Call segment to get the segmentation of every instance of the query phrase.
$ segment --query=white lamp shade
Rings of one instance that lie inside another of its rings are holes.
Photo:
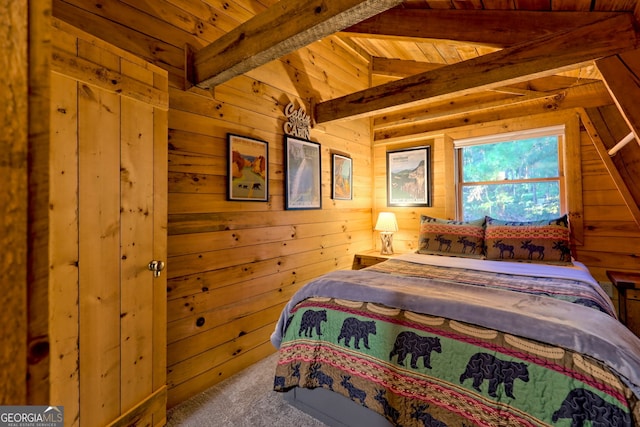
[[[380,212],[375,226],[375,230],[387,232],[393,232],[398,231],[398,226],[395,214],[391,212]]]

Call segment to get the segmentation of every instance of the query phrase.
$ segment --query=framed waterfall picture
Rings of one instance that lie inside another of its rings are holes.
[[[423,146],[391,151],[387,151],[387,206],[416,206],[427,207],[431,205],[430,198],[430,146]]]
[[[352,165],[352,158],[336,153],[332,153],[332,198],[335,200],[352,200],[352,182],[353,178]]]
[[[227,199],[231,201],[259,201],[263,202],[268,201],[268,143],[264,141],[234,134],[227,133],[228,151],[228,168],[227,175],[228,179],[227,194]]]
[[[322,205],[321,200],[321,159],[320,144],[315,142],[289,135],[284,135],[285,175],[285,209],[289,210],[298,209],[321,209]]]

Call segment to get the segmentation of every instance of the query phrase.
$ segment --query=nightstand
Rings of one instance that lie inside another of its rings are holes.
[[[606,271],[607,275],[618,292],[619,300],[619,317],[622,323],[626,325],[631,331],[640,337],[640,273],[636,273],[616,271]]]
[[[352,267],[353,270],[357,270],[374,265],[381,262],[385,261],[397,255],[398,254],[386,255],[382,255],[379,250],[372,250],[355,254]]]

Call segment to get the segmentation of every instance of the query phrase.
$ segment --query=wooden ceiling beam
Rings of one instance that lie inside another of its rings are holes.
[[[281,57],[314,42],[399,4],[403,0],[333,0],[329,2],[322,0],[280,0],[272,6],[200,50],[187,49],[186,64],[187,83],[203,88],[211,88],[268,62]]]
[[[613,102],[602,82],[596,80],[568,88],[564,87],[549,91],[522,90],[517,87],[505,88],[497,92],[489,91],[467,95],[430,103],[424,106],[401,110],[373,118],[373,130],[377,132],[387,129],[430,121],[442,120],[446,117],[467,116],[484,111],[490,111],[517,106],[519,104],[533,104],[540,100],[546,104],[548,109],[566,108],[564,100],[568,95],[570,100],[577,99],[589,106],[611,105]],[[575,108],[574,102],[569,108]]]
[[[511,119],[515,118],[584,107],[596,107],[614,104],[603,82],[598,82],[575,86],[539,97],[513,97],[508,100],[474,104],[470,101],[466,106],[461,105],[450,114],[439,116],[435,110],[431,116],[423,115],[422,120],[413,122],[407,122],[402,126],[390,126],[374,128],[374,141],[395,142],[413,138],[417,135],[423,135],[435,132],[441,132],[446,129],[458,128],[471,125],[484,124],[498,120]],[[472,95],[471,99],[479,99]]]
[[[371,73],[380,75],[398,77],[404,77],[432,70],[446,66],[446,64],[440,64],[416,61],[377,57],[371,57]]]
[[[628,125],[634,133],[637,140],[640,141],[640,106],[637,101],[640,96],[640,50],[636,50],[619,55],[615,55],[596,61],[596,65],[603,77],[607,87]]]
[[[373,131],[380,135],[389,130],[399,128],[415,125],[431,121],[445,120],[448,118],[468,114],[476,110],[504,105],[512,106],[519,101],[524,102],[530,101],[532,97],[505,93],[488,92],[476,93],[434,102],[430,102],[423,106],[417,106],[409,109],[405,108],[398,111],[390,112],[381,116],[374,117],[372,127]],[[537,97],[544,97],[549,95],[542,93],[537,93]]]
[[[633,17],[628,14],[622,14],[578,28],[563,31],[475,58],[387,83],[338,98],[316,104],[314,117],[317,124],[341,119],[361,117],[383,113],[400,105],[410,106],[428,100],[438,100],[453,95],[457,96],[506,86],[534,78],[546,76],[584,65],[594,60],[617,53],[634,49],[638,46],[638,37],[635,31]]]
[[[386,38],[390,37],[433,39],[475,43],[498,47],[505,47],[557,33],[558,28],[574,29],[624,13],[600,12],[566,12],[562,13],[547,11],[479,10],[402,9],[396,7],[345,29],[343,32],[355,37],[362,36],[367,37],[378,36]]]
[[[376,75],[403,78],[413,75],[432,70],[446,66],[446,64],[440,64],[410,60],[376,57],[371,57],[371,73]],[[577,83],[588,83],[602,81],[599,79],[589,79],[558,75],[554,75],[532,80],[524,81],[516,85],[512,85],[508,87],[500,87],[491,89],[496,92],[516,94],[525,94],[529,92],[547,92],[573,85]]]
[[[613,155],[611,164],[616,168],[618,173],[622,178],[636,206],[631,206],[631,202],[625,196],[625,201],[631,210],[636,221],[640,225],[640,107],[637,101],[640,96],[640,50],[625,52],[596,61],[596,65],[603,77],[606,85],[618,109],[622,119],[626,122],[627,128],[617,133],[612,144],[607,144],[607,149],[612,150],[616,143],[628,134],[628,129],[632,132],[636,142],[632,142],[621,148]]]
[[[613,108],[608,107],[594,108],[583,108],[579,109],[582,123],[593,143],[595,148],[619,191],[635,222],[640,226],[640,190],[633,171],[627,167],[625,152],[612,157],[607,153],[628,129],[618,108],[612,106]],[[630,148],[625,147],[625,151]]]

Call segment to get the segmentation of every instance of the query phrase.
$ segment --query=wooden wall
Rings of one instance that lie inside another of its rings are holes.
[[[638,251],[640,247],[640,228],[635,221],[597,151],[588,134],[582,128],[581,135],[581,151],[583,183],[584,223],[585,242],[583,246],[578,247],[576,257],[587,265],[594,276],[599,280],[605,282],[610,281],[606,276],[606,269],[640,271],[640,259]]]
[[[284,211],[283,127],[285,120],[283,109],[290,102],[310,112],[309,99],[324,100],[365,88],[368,84],[368,64],[335,38],[328,38],[215,88],[214,93],[197,89],[183,91],[184,43],[200,48],[261,10],[245,10],[236,4],[205,9],[200,2],[192,2],[156,1],[152,5],[141,2],[110,2],[107,7],[81,0],[54,0],[53,15],[160,66],[169,72],[169,149],[168,292],[168,363],[169,407],[176,404],[275,351],[268,340],[280,310],[291,294],[309,279],[337,268],[350,268],[354,253],[372,247],[371,203],[372,198],[370,127],[366,120],[319,126],[311,130],[310,139],[320,143],[322,155],[322,210]],[[226,201],[226,136],[229,132],[264,140],[269,144],[269,202]],[[330,154],[333,150],[353,157],[354,200],[336,202],[330,198]]]
[[[567,145],[574,148],[575,153],[569,156],[568,163],[575,162],[574,168],[581,171],[577,180],[570,180],[569,197],[573,204],[569,211],[577,214],[573,226],[578,224],[581,244],[576,245],[576,258],[587,265],[594,277],[602,282],[609,282],[605,270],[610,269],[640,271],[638,252],[640,245],[640,230],[584,127],[580,126],[578,111],[570,110],[561,113],[557,112],[490,123],[484,123],[480,126],[470,126],[448,129],[443,132],[412,139],[408,142],[391,142],[377,141],[374,145],[374,171],[375,191],[373,213],[385,210],[395,211],[398,219],[400,231],[394,236],[394,246],[398,253],[417,249],[419,219],[421,214],[444,218],[455,218],[455,195],[452,139],[478,136],[560,124],[573,120],[576,128],[572,136],[567,133]],[[385,182],[386,150],[427,144],[432,146],[433,202],[430,208],[386,208]],[[376,245],[380,245],[376,236]]]
[[[334,90],[351,90],[319,71],[331,63],[344,67],[343,73],[359,72],[346,63],[342,46],[329,41],[315,44],[301,53],[270,64],[216,88],[214,95],[172,90],[170,94],[169,152],[168,375],[171,405],[273,352],[269,337],[283,304],[306,281],[332,269],[351,267],[354,252],[371,247],[371,168],[368,124],[362,121],[344,126],[334,125],[311,130],[311,140],[321,143],[322,185],[322,210],[284,211],[283,108],[290,102],[306,107],[304,100],[313,91],[324,98]],[[226,173],[227,131],[267,141],[269,145],[269,202],[226,201]],[[330,198],[330,154],[334,150],[353,157],[354,179],[354,200],[336,202]],[[291,80],[306,71],[304,78]],[[351,82],[364,85],[364,80]]]
[[[3,248],[10,248],[0,262],[0,274],[3,291],[0,295],[0,303],[3,309],[0,313],[0,322],[3,326],[0,335],[0,340],[3,344],[0,353],[0,405],[17,405],[26,402],[27,389],[24,379],[27,373],[26,351],[27,333],[27,244],[28,176],[27,161],[29,128],[28,103],[29,71],[28,51],[29,31],[29,18],[26,8],[10,0],[1,0],[0,13],[5,19],[5,24],[0,30],[0,72],[3,77],[0,81],[0,103],[3,109],[0,121],[4,130],[0,136],[0,171],[4,184],[0,197],[0,242]]]
[[[333,36],[216,87],[212,93],[199,90],[184,91],[184,43],[200,48],[272,4],[275,0],[242,3],[236,2],[204,7],[203,3],[171,0],[90,2],[86,0],[52,0],[54,16],[165,69],[169,74],[169,120],[168,323],[168,364],[169,406],[172,406],[275,351],[268,340],[276,317],[287,298],[308,280],[330,270],[349,267],[354,253],[378,245],[378,236],[372,232],[372,215],[386,208],[383,179],[385,143],[372,146],[370,124],[364,120],[326,124],[312,129],[310,138],[322,144],[323,209],[291,212],[283,209],[283,108],[290,102],[309,110],[309,100],[327,100],[368,87],[368,64]],[[584,211],[584,246],[577,251],[598,278],[604,281],[604,269],[623,266],[640,270],[631,248],[640,244],[640,233],[611,188],[611,183],[590,147],[588,137],[581,132]],[[226,134],[230,132],[261,139],[269,143],[270,197],[268,202],[226,202]],[[413,250],[417,244],[417,225],[421,211],[436,216],[451,216],[454,211],[451,202],[453,160],[449,134],[438,133],[421,142],[434,145],[434,206],[428,209],[396,208],[401,226],[395,245],[398,251]],[[329,156],[332,150],[351,155],[354,160],[354,201],[331,201]]]
[[[153,259],[166,259],[167,187],[167,121],[168,95],[167,72],[60,21],[53,19],[52,31],[51,81],[49,177],[48,278],[49,299],[46,328],[49,335],[39,339],[50,351],[47,365],[48,397],[38,392],[40,404],[53,403],[64,406],[66,426],[104,426],[117,419],[123,426],[133,419],[143,424],[158,426],[166,423],[166,277],[155,277],[146,265]],[[32,379],[32,383],[47,391],[45,381]]]

